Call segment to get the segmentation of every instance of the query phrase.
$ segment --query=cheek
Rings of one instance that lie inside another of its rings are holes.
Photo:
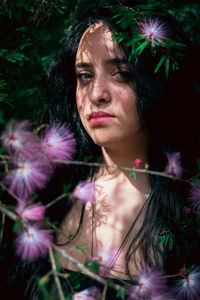
[[[121,107],[121,110],[124,114],[129,115],[133,115],[131,116],[138,114],[137,110],[137,106],[138,100],[136,93],[131,89],[127,89],[129,90],[123,91],[120,94],[119,92],[120,98],[118,103]]]
[[[83,126],[86,130],[86,116],[85,105],[85,101],[83,99],[82,95],[78,92],[76,92],[76,102],[77,110],[79,114],[79,116],[81,120]]]
[[[83,98],[80,92],[78,91],[76,91],[76,103],[78,112],[80,116],[80,118],[82,114],[84,109],[84,103]]]

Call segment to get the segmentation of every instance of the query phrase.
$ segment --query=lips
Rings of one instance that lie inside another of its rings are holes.
[[[114,115],[112,115],[103,111],[96,111],[98,112],[93,112],[90,114],[88,119],[90,120],[94,118],[107,117],[114,117]]]
[[[95,112],[92,112],[92,113],[88,115],[88,120],[91,126],[100,126],[104,124],[109,122],[115,118],[115,116],[103,111],[99,111]]]

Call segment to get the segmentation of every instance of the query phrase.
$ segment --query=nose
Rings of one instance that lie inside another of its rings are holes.
[[[100,104],[109,102],[111,100],[111,96],[109,87],[105,79],[106,78],[96,78],[93,82],[93,83],[91,87],[89,98],[91,102],[95,105],[100,105]]]

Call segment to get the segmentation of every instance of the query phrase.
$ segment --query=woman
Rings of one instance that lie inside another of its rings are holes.
[[[188,108],[188,99],[195,99],[195,94],[192,88],[194,82],[192,77],[187,75],[191,67],[187,62],[181,62],[180,71],[171,73],[167,79],[162,69],[155,75],[155,61],[159,61],[162,54],[158,52],[154,57],[148,48],[139,56],[129,59],[130,49],[123,44],[113,40],[114,33],[122,31],[112,18],[114,12],[112,7],[94,9],[79,23],[66,31],[66,38],[60,51],[50,66],[49,75],[50,122],[67,122],[76,136],[77,146],[76,160],[83,161],[88,154],[94,162],[100,157],[104,164],[110,166],[121,166],[125,168],[99,167],[68,167],[64,181],[70,183],[72,191],[80,181],[95,182],[95,201],[84,204],[78,200],[74,202],[70,211],[66,213],[65,200],[61,201],[57,207],[50,207],[48,212],[52,219],[59,220],[61,232],[56,233],[56,242],[59,247],[81,262],[97,260],[99,264],[99,274],[104,277],[134,282],[144,268],[155,266],[161,268],[169,275],[177,274],[185,266],[199,265],[196,221],[186,223],[193,218],[192,214],[186,215],[184,208],[188,206],[188,193],[189,187],[187,183],[145,173],[136,172],[136,178],[132,178],[126,168],[138,167],[146,168],[148,163],[151,170],[164,172],[170,153],[181,153],[181,162],[184,169],[184,176],[190,178],[195,172],[195,156],[191,157],[191,150],[194,150],[195,141],[194,137],[196,133],[190,131],[193,126]],[[181,34],[175,31],[171,21],[163,17],[163,21],[167,29],[167,38],[178,41]],[[79,270],[75,266],[60,255],[59,265],[70,272]],[[172,246],[161,241],[161,237],[165,236],[167,232],[172,232]],[[43,296],[41,292],[33,290],[31,299],[38,299]],[[77,251],[74,246],[84,245],[87,249],[86,253]],[[41,264],[34,276],[44,274],[48,270],[42,269]],[[48,289],[54,289],[55,285],[50,281],[47,285]],[[111,290],[112,296],[107,295],[108,299],[115,299],[115,291]],[[65,282],[64,288],[69,294],[69,286]],[[169,174],[176,175],[176,170],[168,170]],[[187,230],[182,230],[181,224],[186,224]],[[71,239],[67,238],[77,230]],[[83,284],[80,290],[88,286]],[[60,181],[56,177],[56,184]]]

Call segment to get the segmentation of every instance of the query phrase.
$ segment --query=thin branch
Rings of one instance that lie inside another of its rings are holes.
[[[65,298],[62,288],[57,272],[55,260],[53,254],[52,249],[51,247],[49,251],[50,259],[51,263],[54,277],[55,278],[55,282],[57,287],[59,296],[61,300],[65,300]]]
[[[168,178],[175,180],[176,178],[173,176],[163,172],[153,171],[152,170],[135,168],[126,167],[119,165],[109,165],[101,163],[93,162],[76,161],[60,160],[54,159],[56,160],[52,160],[53,162],[61,164],[74,165],[79,165],[91,167],[100,167],[107,168],[120,169],[126,171],[140,173],[144,173],[154,175],[156,175]]]
[[[4,229],[5,225],[5,219],[6,215],[5,212],[2,212],[2,219],[1,223],[0,238],[0,245],[1,245],[3,238]]]
[[[69,285],[70,289],[71,289],[71,293],[74,294],[77,292],[74,290],[72,285],[68,278],[69,277],[69,273],[65,273],[65,274],[58,272],[57,273],[58,275],[66,280],[68,285]]]
[[[0,201],[0,211],[6,215],[14,221],[18,221],[19,220],[19,216],[16,214],[7,209],[5,205]]]
[[[20,199],[8,188],[1,182],[0,181],[0,186],[2,189],[7,191],[15,200],[20,201]]]
[[[107,288],[108,287],[107,282],[104,287],[102,296],[102,300],[106,300],[106,296]]]
[[[60,200],[65,197],[69,195],[69,193],[63,193],[63,194],[59,196],[46,205],[46,209],[47,208],[55,204]]]
[[[53,244],[52,243],[52,247],[65,258],[71,262],[78,267],[79,270],[84,274],[97,281],[105,286],[107,282],[108,281],[104,279],[100,276],[94,273],[74,258],[68,254],[65,250],[61,249],[57,245]],[[116,290],[123,290],[125,293],[126,289],[125,288],[117,284],[113,283],[109,285],[115,289]],[[110,279],[112,279],[111,277]]]
[[[0,158],[5,159],[10,159],[10,156],[8,155],[0,154]]]

